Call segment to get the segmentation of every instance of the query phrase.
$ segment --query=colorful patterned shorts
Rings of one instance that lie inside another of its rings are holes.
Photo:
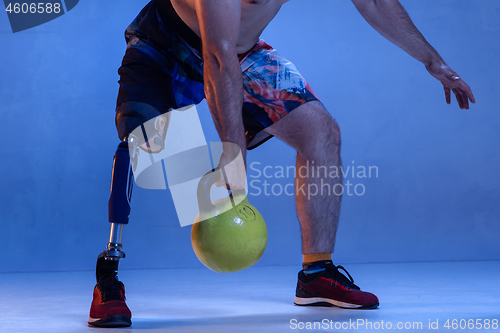
[[[193,40],[194,33],[189,29],[190,35],[179,35],[179,25],[183,24],[178,17],[172,17],[172,9],[169,17],[157,7],[156,0],[152,0],[141,12],[128,28],[125,33],[127,48],[122,64],[118,72],[120,76],[120,85],[117,103],[117,113],[121,103],[128,101],[142,102],[153,106],[163,113],[182,107],[200,103],[204,99],[203,78],[203,62],[198,48],[191,46],[194,42],[188,43],[185,39]],[[271,125],[299,106],[310,101],[318,99],[308,84],[292,63],[279,55],[271,46],[260,40],[250,51],[240,57],[244,86],[243,108],[242,112],[248,148],[252,149],[273,137],[262,130]]]

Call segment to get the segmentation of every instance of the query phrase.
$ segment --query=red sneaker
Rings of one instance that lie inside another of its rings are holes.
[[[105,275],[100,278],[94,289],[93,298],[88,323],[90,326],[101,327],[127,327],[131,325],[131,312],[125,302],[125,291],[123,283],[119,281],[115,276]]]
[[[296,295],[294,302],[297,305],[332,305],[343,308],[373,309],[379,307],[379,300],[374,294],[367,292],[361,291],[359,287],[354,284],[354,281],[347,271],[341,266],[335,266],[332,264],[328,264],[325,270],[314,274],[304,274],[303,271],[299,271]],[[349,279],[337,270],[342,269],[349,277]]]

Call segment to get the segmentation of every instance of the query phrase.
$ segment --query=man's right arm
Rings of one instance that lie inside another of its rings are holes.
[[[236,145],[240,148],[244,162],[246,154],[246,141],[242,118],[243,82],[241,70],[236,49],[239,36],[241,13],[241,0],[195,0],[195,9],[197,13],[203,50],[205,95],[217,130],[222,143],[230,143],[229,145],[224,145],[224,151],[219,166],[227,164],[235,158],[234,149],[229,148],[231,143]],[[241,184],[235,184],[235,188],[241,188]],[[238,170],[232,170],[235,174]],[[225,169],[226,173],[231,170]],[[229,179],[233,178],[228,174]],[[219,181],[218,185],[222,185]]]

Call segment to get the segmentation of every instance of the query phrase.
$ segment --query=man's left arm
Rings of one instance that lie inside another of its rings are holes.
[[[397,0],[352,0],[352,1],[360,13],[369,24],[383,36],[393,43],[424,64],[429,73],[443,84],[447,103],[450,104],[451,100],[451,89],[454,93],[461,109],[469,109],[469,99],[472,103],[476,103],[474,97],[470,88],[444,61],[439,54],[426,40],[413,23],[405,10]]]

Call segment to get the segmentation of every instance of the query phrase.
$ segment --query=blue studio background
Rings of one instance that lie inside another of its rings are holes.
[[[352,184],[363,184],[364,195],[345,195],[334,257],[336,263],[491,260],[500,260],[500,147],[500,115],[498,108],[500,89],[498,57],[500,53],[500,3],[496,1],[423,0],[402,2],[417,26],[448,63],[471,87],[478,102],[467,111],[446,105],[441,84],[430,76],[422,65],[384,39],[367,24],[349,1],[321,0],[294,0],[286,4],[262,37],[297,65],[327,108],[340,124],[343,137],[342,158],[345,166],[377,166],[379,177],[364,178],[346,177]],[[107,203],[110,185],[112,160],[118,140],[114,126],[114,114],[119,66],[125,50],[123,31],[147,1],[109,1],[81,1],[71,12],[41,26],[15,34],[11,32],[6,13],[0,13],[2,48],[0,55],[0,153],[0,272],[36,271],[93,270],[97,256],[108,242]],[[123,241],[127,259],[120,264],[125,269],[201,266],[190,247],[190,227],[180,228],[169,192],[136,188],[133,195],[131,222],[124,230]],[[279,193],[277,185],[267,195],[251,187],[250,199],[266,219],[269,233],[268,247],[258,265],[300,265],[300,234],[293,198]],[[249,172],[249,179],[285,186],[294,179],[259,176],[255,169],[287,167],[295,164],[295,152],[276,138],[248,154],[248,165],[257,162]],[[207,106],[204,102],[198,109],[208,142],[218,140]]]

